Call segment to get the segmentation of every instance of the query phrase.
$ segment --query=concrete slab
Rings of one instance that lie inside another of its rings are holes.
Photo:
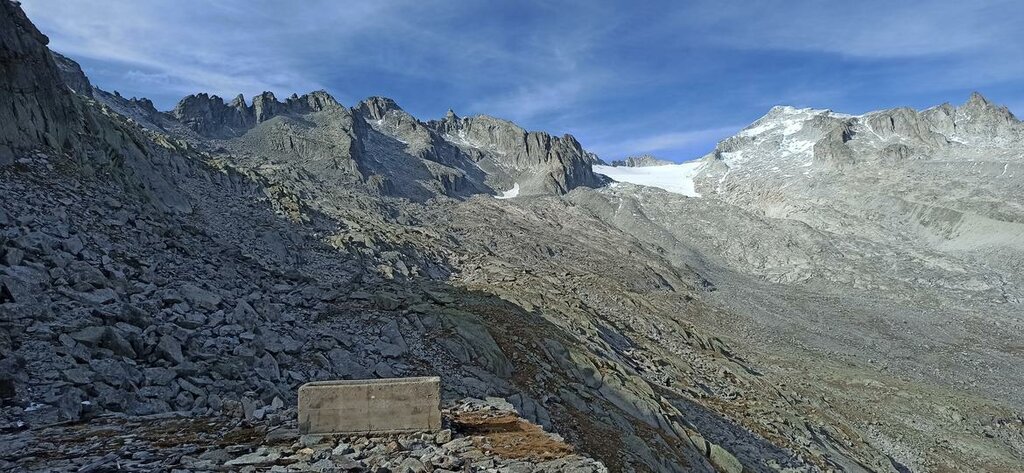
[[[438,431],[441,426],[440,403],[440,377],[416,377],[355,380],[321,381],[304,384],[298,389],[298,403],[299,429],[301,434],[342,433],[381,433],[423,431]]]

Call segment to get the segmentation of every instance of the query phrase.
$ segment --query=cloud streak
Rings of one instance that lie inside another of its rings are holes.
[[[646,154],[652,154],[661,155],[665,158],[676,161],[688,160],[700,156],[691,154],[683,155],[676,155],[673,151],[683,149],[692,149],[695,145],[706,146],[732,135],[741,129],[745,125],[737,125],[708,129],[665,132],[640,136],[622,140],[593,143],[590,148],[602,156],[620,156]],[[666,152],[671,153],[668,155],[662,154]]]

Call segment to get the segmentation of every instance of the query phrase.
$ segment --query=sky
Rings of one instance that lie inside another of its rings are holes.
[[[442,117],[450,107],[459,115],[485,114],[513,120],[527,129],[572,134],[587,148],[607,160],[645,153],[676,161],[694,159],[712,150],[717,142],[748,125],[776,105],[825,108],[852,114],[900,106],[924,108],[945,102],[962,103],[975,90],[1016,112],[1024,110],[1024,4],[1021,0],[874,1],[843,2],[818,0],[577,1],[407,0],[344,1],[196,0],[21,0],[26,13],[51,40],[49,47],[79,62],[95,86],[127,96],[150,97],[161,110],[169,110],[185,95],[207,91],[227,98],[270,90],[280,98],[323,88],[347,106],[374,95],[388,96],[422,120]]]

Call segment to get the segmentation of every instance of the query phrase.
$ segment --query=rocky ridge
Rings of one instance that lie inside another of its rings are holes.
[[[320,91],[301,96],[294,95],[279,103],[269,91],[255,97],[249,106],[240,95],[227,104],[220,97],[201,94],[185,97],[164,119],[170,118],[204,138],[224,139],[226,149],[265,153],[281,153],[302,146],[332,155],[335,159],[351,161],[348,172],[387,194],[420,200],[440,195],[459,197],[482,193],[489,194],[520,181],[523,195],[563,194],[578,186],[595,186],[601,184],[589,168],[590,156],[572,136],[554,137],[542,132],[528,132],[507,121],[484,116],[460,118],[451,112],[442,120],[423,123],[404,111],[391,99],[373,96],[350,109],[344,109],[327,92]],[[327,121],[349,136],[352,145],[320,150],[326,137],[333,144],[337,137],[308,136],[291,117],[316,116],[317,126],[308,132],[317,133]],[[262,143],[268,133],[281,137],[284,125],[293,136],[288,143]],[[278,122],[260,126],[275,117],[282,117]],[[165,124],[160,128],[173,129],[175,124]]]
[[[673,162],[661,159],[651,155],[642,155],[638,156],[630,156],[623,160],[612,161],[611,165],[614,166],[639,167],[660,166],[674,164]]]

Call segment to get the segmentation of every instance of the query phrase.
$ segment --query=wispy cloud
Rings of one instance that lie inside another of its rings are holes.
[[[705,33],[708,41],[738,47],[757,49],[782,49],[831,52],[855,57],[892,58],[955,54],[995,47],[1001,49],[1016,47],[1009,39],[1016,37],[1023,8],[1020,2],[1012,0],[982,0],[966,2],[929,2],[915,1],[895,2],[872,0],[853,2],[828,2],[773,0],[754,2],[725,0],[712,2],[699,2],[680,19]]]
[[[126,82],[161,83],[165,89],[182,94],[205,91],[226,95],[242,92],[252,94],[267,90],[283,93],[310,90],[323,86],[299,67],[300,56],[289,54],[291,40],[301,40],[305,30],[293,26],[301,23],[304,6],[300,5],[279,12],[280,16],[267,16],[265,11],[240,2],[153,1],[149,2],[114,0],[98,2],[34,0],[23,5],[26,11],[51,38],[51,47],[75,58],[120,65],[125,71],[122,77]],[[348,19],[334,24],[342,31],[351,31],[369,23],[378,8],[345,8],[352,15],[335,19]]]
[[[511,92],[492,97],[486,97],[469,104],[467,108],[471,113],[481,113],[513,120],[530,120],[536,117],[555,114],[565,114],[580,106],[593,94],[603,91],[602,77],[596,72],[590,75],[582,74],[553,78],[549,81],[537,81],[529,85],[519,87]]]
[[[698,156],[691,154],[681,156],[679,151],[699,149],[710,151],[714,143],[727,137],[742,129],[744,125],[736,125],[709,129],[689,130],[658,133],[635,137],[627,139],[593,143],[588,147],[600,156],[610,159],[617,159],[627,155],[650,154],[659,155],[664,158],[678,161],[690,159]]]

